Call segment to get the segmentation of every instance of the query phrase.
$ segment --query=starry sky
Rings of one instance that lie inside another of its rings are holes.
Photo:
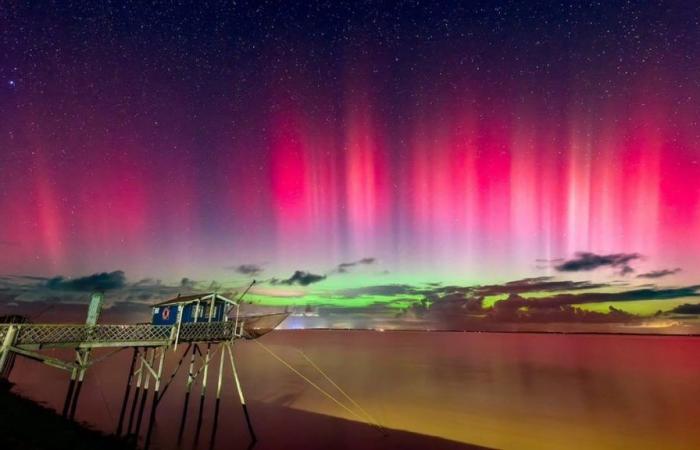
[[[264,304],[309,303],[341,309],[360,305],[368,310],[387,303],[407,314],[420,315],[457,295],[462,312],[477,295],[497,296],[479,303],[476,313],[495,314],[494,301],[510,294],[518,312],[529,308],[523,294],[551,295],[551,283],[590,283],[555,288],[570,296],[573,288],[623,296],[592,302],[607,315],[617,300],[638,306],[624,311],[650,314],[695,302],[700,254],[700,68],[700,10],[694,2],[349,2],[88,2],[9,2],[0,4],[0,265],[6,289],[79,291],[80,280],[109,279],[121,290],[153,285],[185,289],[244,286],[252,277],[261,281],[253,292]],[[576,301],[550,304],[549,310],[589,303]],[[508,283],[529,284],[527,291],[507,289]],[[649,298],[629,293],[651,289]]]

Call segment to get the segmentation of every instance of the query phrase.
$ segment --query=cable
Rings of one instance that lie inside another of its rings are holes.
[[[377,426],[380,430],[385,430],[383,426],[371,415],[363,408],[353,399],[339,386],[321,369],[302,351],[298,350],[301,355],[330,383],[340,392],[356,407],[368,418],[370,422]]]
[[[326,391],[296,369],[266,346],[257,340],[254,340],[254,342],[260,346],[276,359],[316,389],[325,396],[345,410],[357,418],[362,422],[367,422],[365,418],[364,418],[338,400],[331,394]],[[377,426],[371,423],[370,423],[370,425]]]

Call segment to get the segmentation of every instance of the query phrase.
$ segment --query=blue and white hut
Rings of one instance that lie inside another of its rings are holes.
[[[228,320],[228,313],[236,304],[236,302],[217,293],[206,293],[183,296],[178,295],[177,297],[153,305],[152,312],[152,319],[151,323],[154,325],[173,325],[183,323],[214,322],[224,322]]]

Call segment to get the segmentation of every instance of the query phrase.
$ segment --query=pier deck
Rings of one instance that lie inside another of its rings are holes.
[[[177,333],[177,342],[207,342],[214,343],[232,340],[236,336],[236,322],[232,322],[194,323],[181,325],[178,334],[176,325],[126,324],[104,324],[96,325],[74,324],[6,324],[0,325],[0,342],[3,342],[11,327],[14,329],[13,347],[29,350],[56,348],[68,348],[85,349],[115,347],[157,347],[171,345],[174,341]],[[239,325],[238,336],[243,331]]]

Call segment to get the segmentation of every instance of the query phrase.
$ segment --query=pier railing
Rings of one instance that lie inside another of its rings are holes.
[[[176,327],[168,325],[135,324],[121,325],[89,325],[67,324],[14,324],[13,326],[17,331],[14,341],[14,346],[28,348],[61,347],[83,347],[148,346],[168,345],[175,339]],[[230,340],[235,336],[235,322],[201,322],[195,323],[182,324],[179,331],[178,342],[210,342]],[[11,325],[0,325],[0,343],[2,342]]]

